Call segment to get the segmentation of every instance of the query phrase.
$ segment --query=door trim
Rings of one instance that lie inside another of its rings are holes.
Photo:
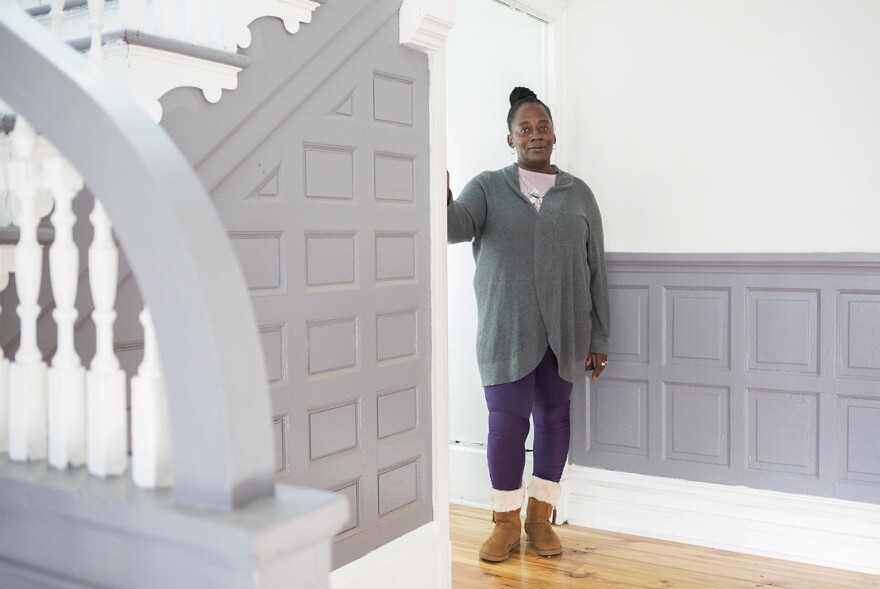
[[[400,12],[400,43],[427,54],[429,67],[429,124],[430,272],[432,355],[432,480],[433,518],[439,540],[437,577],[439,589],[451,589],[451,545],[449,531],[448,485],[449,479],[448,456],[448,330],[447,269],[445,196],[447,162],[446,111],[446,39],[454,23],[454,3],[447,0],[403,0]]]

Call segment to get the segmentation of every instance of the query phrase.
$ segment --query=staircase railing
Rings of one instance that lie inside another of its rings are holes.
[[[126,468],[125,384],[120,395],[118,362],[111,350],[116,257],[109,221],[122,245],[155,320],[155,336],[167,385],[174,460],[174,495],[179,502],[229,509],[274,494],[269,398],[265,370],[253,314],[242,274],[222,226],[203,188],[176,146],[105,77],[97,66],[62,44],[8,1],[0,6],[0,97],[20,115],[12,132],[13,159],[10,163],[8,185],[20,204],[18,223],[21,233],[15,256],[21,335],[19,349],[9,367],[9,457],[22,461],[41,460],[51,453],[53,467],[79,466],[87,455],[90,471],[100,476],[119,474]],[[90,434],[85,435],[79,362],[71,340],[71,276],[76,276],[76,251],[69,238],[70,202],[77,191],[79,173],[95,197],[95,240],[89,253],[98,341],[86,387]],[[36,345],[35,325],[42,253],[35,234],[41,214],[37,197],[47,187],[55,198],[56,239],[49,254],[59,336],[57,351],[48,370]],[[133,387],[133,406],[141,400],[136,393],[162,379],[154,347],[149,344],[141,374]],[[161,411],[162,399],[147,399],[147,411]],[[47,157],[35,153],[43,139],[50,141]],[[47,375],[60,384],[49,397]]]
[[[205,190],[176,146],[100,69],[100,35],[95,35],[90,61],[60,41],[9,0],[0,0],[0,97],[16,114],[14,119],[0,115],[0,133],[9,133],[11,161],[0,158],[0,196],[8,189],[18,227],[0,229],[0,294],[5,287],[14,260],[20,331],[13,361],[0,357],[0,587],[174,587],[327,589],[332,538],[347,517],[345,501],[328,493],[275,484],[269,388],[253,310],[233,248]],[[117,240],[137,281],[143,299],[144,357],[131,386],[131,480],[121,475],[129,468],[125,380],[112,346],[118,266]],[[83,186],[96,198],[90,218],[95,235],[88,253],[96,353],[86,371],[72,336],[77,320],[76,295],[82,256],[70,231],[75,219],[72,204]],[[40,349],[36,325],[42,306],[43,259],[48,259],[57,341]],[[44,257],[49,212],[55,235]],[[43,362],[47,346],[51,353],[50,367]]]
[[[310,22],[312,13],[321,4],[311,0],[117,0],[118,11],[114,10],[109,28],[124,30],[136,30],[153,35],[184,41],[198,46],[233,52],[239,47],[248,47],[251,41],[248,25],[258,17],[273,16],[281,19],[290,33],[295,33],[302,22]],[[69,31],[68,35],[83,35],[87,30],[103,32],[103,1],[87,0],[26,0],[24,4],[30,14],[39,17],[47,17],[54,29],[60,28],[65,11],[78,10],[79,19],[85,22]]]

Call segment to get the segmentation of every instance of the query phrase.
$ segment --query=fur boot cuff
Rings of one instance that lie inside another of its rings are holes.
[[[558,504],[561,489],[559,483],[546,480],[536,477],[532,475],[529,480],[528,487],[528,492],[529,496],[543,502],[548,503],[554,507]]]
[[[490,493],[490,501],[493,511],[498,512],[507,512],[515,510],[521,510],[524,502],[524,487],[519,489],[508,491],[492,489]]]

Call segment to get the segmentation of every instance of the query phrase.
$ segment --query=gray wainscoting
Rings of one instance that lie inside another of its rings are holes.
[[[586,397],[575,395],[571,460],[574,464],[654,475],[880,503],[880,254],[616,254],[607,256],[613,321],[609,367]]]

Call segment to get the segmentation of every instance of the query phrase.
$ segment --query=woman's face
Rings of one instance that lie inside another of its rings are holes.
[[[531,171],[542,172],[553,172],[550,161],[556,138],[552,122],[546,110],[542,105],[534,103],[526,103],[517,110],[508,137],[508,145],[516,150],[518,166]]]

